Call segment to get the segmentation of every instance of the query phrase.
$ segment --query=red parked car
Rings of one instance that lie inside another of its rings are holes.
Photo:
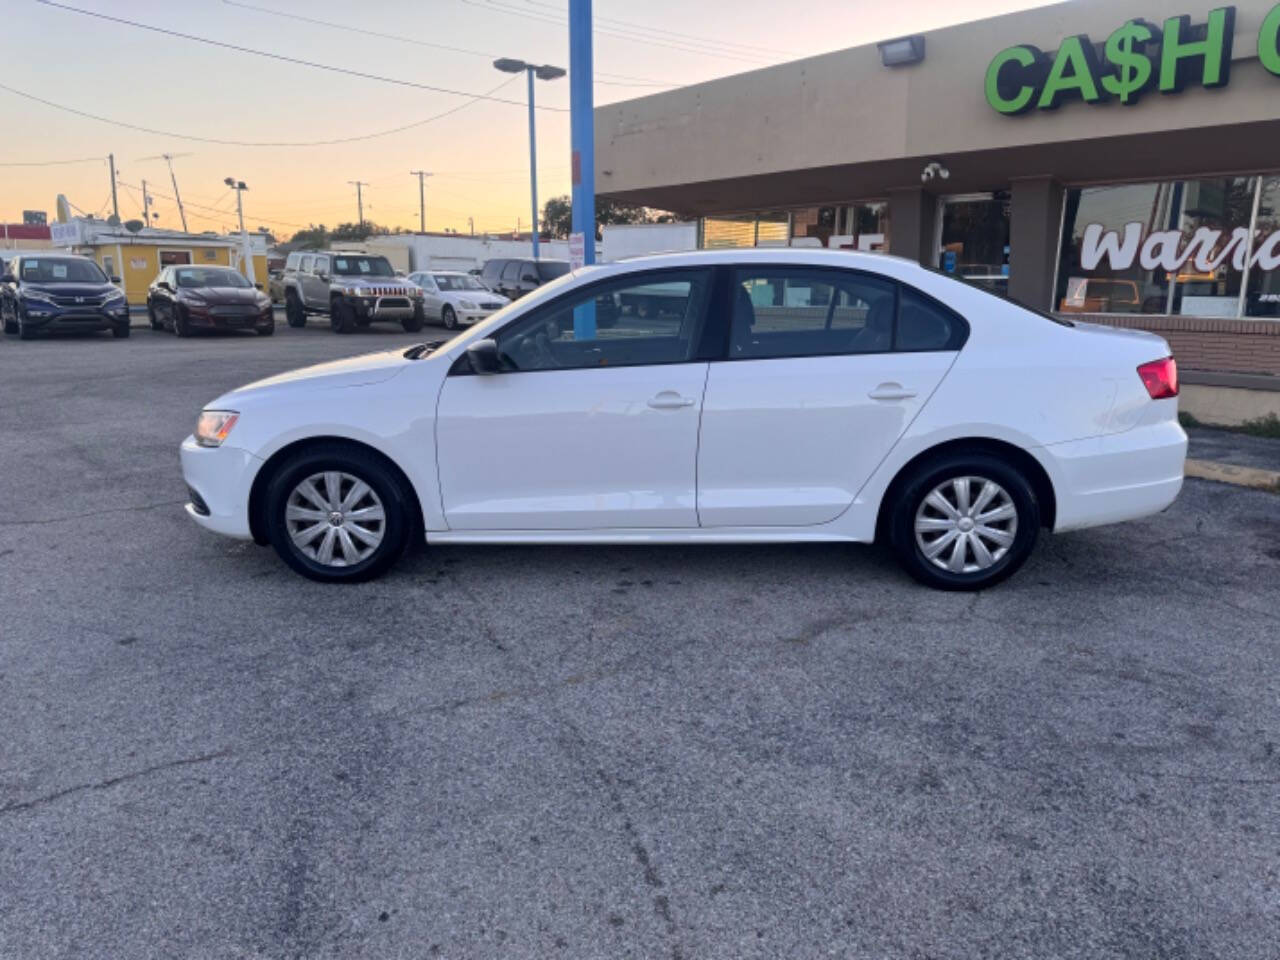
[[[236,270],[226,267],[201,267],[178,265],[164,268],[149,288],[147,300],[148,316],[153,330],[171,329],[178,337],[188,336],[197,329],[252,330],[265,337],[274,333],[274,315],[270,299]]]

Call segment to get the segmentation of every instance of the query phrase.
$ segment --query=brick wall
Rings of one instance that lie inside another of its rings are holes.
[[[1069,319],[1099,323],[1117,327],[1146,330],[1157,334],[1168,340],[1181,369],[1252,374],[1263,374],[1280,377],[1280,321],[1271,319],[1249,320],[1201,317],[1150,315],[1108,315],[1092,316],[1071,314]]]

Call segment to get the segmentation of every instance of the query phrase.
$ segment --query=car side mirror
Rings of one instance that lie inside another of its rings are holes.
[[[263,290],[263,284],[259,282],[255,282],[254,285],[255,288],[260,291]]]
[[[108,278],[112,284],[120,284],[122,281],[121,277],[116,275],[112,275]]]
[[[157,281],[156,286],[159,288],[167,290],[172,291],[172,287],[168,281],[160,280],[162,281]]]
[[[322,272],[316,274],[317,278],[323,282],[329,282],[329,274]]]
[[[502,367],[497,345],[495,340],[488,338],[476,341],[467,347],[466,353],[473,370],[477,374],[488,375],[500,372]]]

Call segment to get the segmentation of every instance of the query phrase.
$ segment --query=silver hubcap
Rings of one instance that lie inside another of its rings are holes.
[[[982,477],[966,476],[946,481],[936,487],[925,497],[917,511],[914,525],[917,545],[925,558],[941,569],[954,573],[975,573],[988,569],[1002,558],[1013,544],[1017,530],[1017,510],[1007,491],[995,482]]]
[[[326,566],[342,567],[356,564],[367,558],[378,548],[385,534],[385,512],[381,501],[369,485],[354,475],[338,471],[327,471],[309,476],[293,489],[286,503],[286,526],[294,545],[307,557]]]

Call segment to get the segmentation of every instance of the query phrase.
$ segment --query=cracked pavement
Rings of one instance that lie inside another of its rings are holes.
[[[295,577],[268,550],[203,533],[184,517],[176,448],[203,403],[233,385],[306,363],[413,341],[385,330],[349,337],[282,327],[275,337],[174,338],[139,330],[127,343],[98,337],[0,344],[0,908],[0,958],[845,957],[1274,957],[1280,889],[1280,497],[1191,480],[1170,512],[1138,523],[1045,539],[1015,579],[980,596],[931,593],[906,580],[883,551],[870,547],[444,548],[416,554],[378,583],[331,589]]]

